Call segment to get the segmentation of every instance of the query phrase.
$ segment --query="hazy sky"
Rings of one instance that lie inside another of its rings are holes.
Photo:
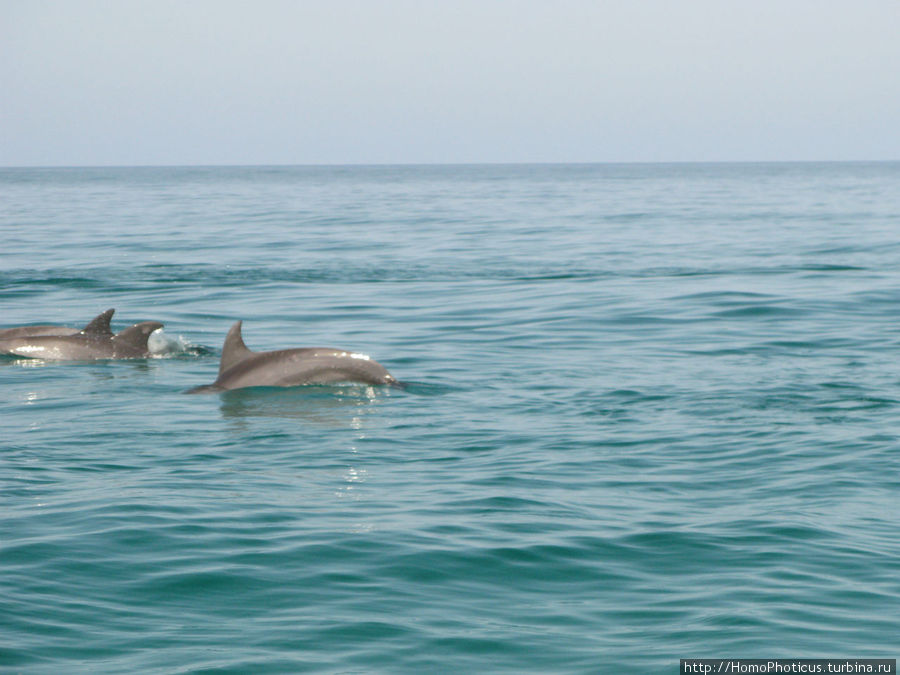
[[[900,159],[900,0],[369,0],[0,0],[0,165],[274,164],[451,162],[549,162]]]

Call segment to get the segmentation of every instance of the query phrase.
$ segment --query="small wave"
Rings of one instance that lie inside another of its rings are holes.
[[[149,265],[118,268],[112,267],[96,267],[76,275],[66,268],[38,271],[19,269],[0,272],[0,286],[15,290],[4,290],[4,295],[11,297],[32,294],[47,288],[123,292],[145,289],[148,284],[156,286],[246,287],[253,284],[283,284],[314,283],[333,284],[434,282],[495,280],[502,281],[529,281],[534,282],[580,280],[590,281],[613,278],[617,273],[599,266],[588,265],[579,267],[539,264],[531,260],[512,262],[490,259],[480,265],[456,264],[430,261],[420,264],[406,263],[388,264],[378,261],[349,263],[345,261],[317,263],[304,267],[285,267],[254,265],[226,266],[198,264],[194,265]]]
[[[755,319],[789,317],[796,317],[809,313],[795,307],[786,307],[774,304],[757,304],[714,312],[712,316],[724,319]]]

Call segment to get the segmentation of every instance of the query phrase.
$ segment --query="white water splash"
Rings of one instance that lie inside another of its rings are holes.
[[[172,336],[165,334],[164,329],[160,328],[151,333],[148,339],[148,349],[154,357],[158,357],[181,354],[189,350],[191,343],[182,336]]]

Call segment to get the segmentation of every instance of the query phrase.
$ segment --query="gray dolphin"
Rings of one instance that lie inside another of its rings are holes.
[[[44,335],[19,337],[0,339],[0,354],[51,360],[85,360],[147,358],[151,355],[147,343],[150,333],[164,326],[161,322],[148,321],[135,324],[115,335],[108,331],[83,331],[73,335]]]
[[[357,382],[380,385],[386,384],[399,385],[398,381],[381,365],[366,355],[332,348],[300,348],[261,352],[253,352],[244,344],[241,333],[242,321],[238,321],[230,329],[224,341],[218,378],[214,383],[194,388],[186,393],[204,393],[258,386],[285,387],[308,384],[325,384],[341,382]]]
[[[72,335],[82,333],[93,333],[111,335],[110,321],[115,309],[108,309],[96,317],[82,329],[73,328],[65,326],[47,325],[23,326],[4,329],[0,329],[0,340],[9,338],[47,336],[48,335],[57,336]]]

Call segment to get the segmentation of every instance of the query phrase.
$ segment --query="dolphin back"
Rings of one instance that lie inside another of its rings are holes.
[[[212,384],[208,385],[203,385],[197,386],[183,392],[183,393],[188,394],[208,394],[221,392],[226,390],[218,385]]]
[[[163,327],[163,323],[152,321],[148,321],[135,324],[115,335],[111,339],[115,349],[116,354],[120,357],[127,356],[146,356],[149,352],[148,344],[148,339],[151,333],[158,329]]]
[[[22,338],[42,336],[55,336],[76,334],[78,330],[63,326],[49,325],[37,325],[35,326],[23,326],[4,329],[0,329],[0,340],[16,338]]]
[[[45,325],[23,326],[4,329],[0,329],[0,339],[23,338],[46,336],[65,336],[78,334],[102,336],[112,336],[110,325],[110,320],[115,310],[111,308],[100,314],[80,330],[65,326],[53,325]]]
[[[228,332],[223,345],[218,378],[212,385],[206,385],[192,389],[187,393],[207,393],[247,387],[270,386],[282,387],[309,384],[330,384],[342,382],[357,382],[380,385],[394,385],[398,382],[383,366],[366,355],[332,348],[304,348],[259,352],[251,351],[242,340],[242,321],[237,321]]]

